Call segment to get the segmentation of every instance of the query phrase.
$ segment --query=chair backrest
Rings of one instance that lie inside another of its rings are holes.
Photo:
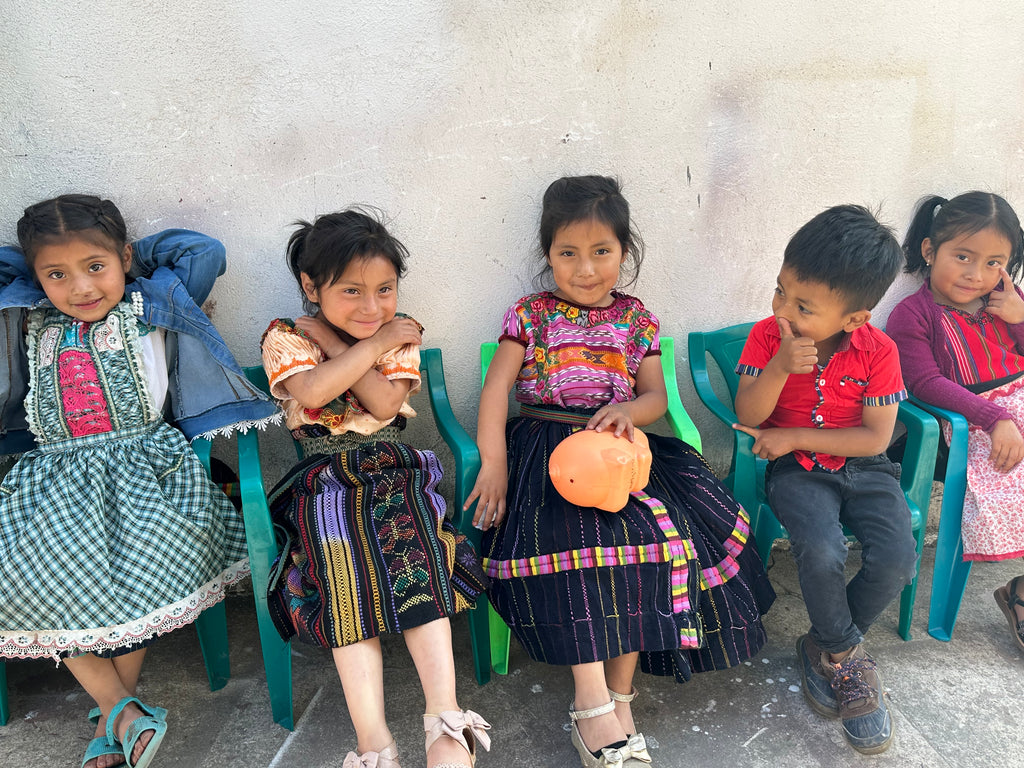
[[[739,378],[736,367],[753,323],[743,323],[716,330],[700,333],[691,333],[689,339],[689,349],[691,372],[695,380],[699,377],[710,387],[706,363],[706,355],[710,355],[720,370],[729,392],[731,401],[735,401]]]
[[[699,453],[702,449],[702,442],[699,432],[682,403],[679,392],[675,363],[674,338],[662,336],[660,340],[661,351],[660,360],[665,381],[668,404],[665,417],[677,437],[695,448]],[[480,381],[482,386],[491,362],[499,345],[495,342],[483,342],[481,346],[480,358],[481,362],[481,372]]]

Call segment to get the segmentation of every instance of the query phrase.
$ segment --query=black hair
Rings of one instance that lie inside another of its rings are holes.
[[[552,271],[547,261],[554,237],[560,228],[580,222],[591,220],[601,222],[612,229],[626,257],[627,280],[622,285],[631,285],[636,282],[644,254],[644,245],[639,233],[631,223],[628,203],[623,196],[618,179],[594,175],[573,177],[563,177],[550,184],[544,194],[540,224],[540,257],[545,266],[537,276],[540,281]]]
[[[317,308],[308,298],[302,288],[302,275],[304,272],[318,289],[332,284],[340,279],[351,263],[380,256],[390,262],[394,267],[398,277],[405,275],[408,252],[404,245],[387,231],[380,211],[371,208],[351,207],[342,211],[319,216],[312,223],[302,220],[292,222],[297,228],[288,241],[286,254],[290,269],[298,283],[305,311],[314,314]]]
[[[880,223],[867,208],[855,205],[839,205],[821,212],[798,230],[786,246],[783,265],[790,268],[799,281],[823,284],[844,298],[849,312],[873,308],[880,301],[898,273],[903,261],[903,253],[890,228]]]
[[[903,247],[906,258],[906,272],[913,274],[926,271],[928,267],[922,253],[923,241],[928,238],[933,249],[938,250],[941,244],[961,236],[969,236],[988,228],[993,228],[1008,239],[1011,247],[1009,260],[1006,269],[1015,283],[1020,276],[1024,262],[1024,234],[1017,216],[1005,199],[995,194],[977,191],[971,191],[948,200],[938,196],[927,196],[920,201],[907,233]]]
[[[123,253],[128,241],[126,224],[120,212],[112,202],[92,195],[78,194],[67,194],[40,202],[28,207],[17,224],[17,237],[30,270],[40,247],[77,238],[98,246],[112,250],[119,255]]]

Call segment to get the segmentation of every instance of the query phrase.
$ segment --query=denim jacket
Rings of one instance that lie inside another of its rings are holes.
[[[225,249],[219,241],[189,230],[169,229],[142,239],[133,244],[132,268],[126,278],[126,296],[135,306],[140,322],[165,329],[169,380],[169,421],[180,429],[190,441],[197,437],[210,437],[280,420],[280,410],[249,382],[217,331],[200,307],[226,266]],[[37,286],[19,248],[0,248],[0,442],[0,453],[14,453],[35,447],[28,430],[23,405],[29,381],[24,330],[28,310],[51,305],[42,290]]]

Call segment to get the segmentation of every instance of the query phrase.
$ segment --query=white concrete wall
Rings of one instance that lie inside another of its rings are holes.
[[[954,194],[974,187],[995,191],[1024,208],[1024,61],[1019,0],[893,2],[678,0],[596,2],[413,0],[349,3],[252,0],[248,2],[0,0],[0,240],[11,242],[23,206],[65,191],[92,191],[115,199],[139,236],[169,226],[191,227],[220,237],[229,248],[230,270],[215,288],[214,319],[243,365],[258,361],[258,338],[271,318],[301,311],[282,256],[290,222],[359,202],[380,205],[413,255],[400,306],[426,324],[425,344],[442,347],[457,414],[472,431],[475,423],[478,343],[495,338],[503,308],[530,288],[540,195],[558,175],[596,172],[620,176],[649,248],[637,293],[662,318],[665,332],[683,340],[687,332],[765,316],[785,241],[799,225],[826,206],[853,201],[874,207],[902,235],[915,200],[927,193]],[[714,423],[695,398],[683,357],[679,359],[684,398],[706,436],[710,457],[720,467],[728,455],[727,430]],[[879,321],[913,285],[901,279],[878,308]]]

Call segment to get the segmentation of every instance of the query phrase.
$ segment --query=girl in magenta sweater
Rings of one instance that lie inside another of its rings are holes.
[[[975,191],[948,200],[934,196],[921,201],[905,240],[906,272],[924,276],[923,287],[900,303],[890,315],[886,331],[898,344],[905,383],[913,394],[930,403],[962,413],[969,422],[967,489],[963,507],[962,530],[964,560],[1002,560],[1024,556],[1024,359],[1024,295],[1014,284],[1024,265],[1024,238],[1017,215],[1001,196]],[[995,598],[1009,622],[1018,644],[1024,650],[1024,576],[1015,578],[995,592]],[[944,425],[948,442],[950,426]]]

